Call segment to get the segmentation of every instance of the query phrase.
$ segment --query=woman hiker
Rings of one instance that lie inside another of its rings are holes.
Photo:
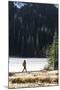
[[[24,60],[22,66],[23,64],[23,68],[22,72],[24,72],[25,69],[25,72],[27,72],[26,65],[26,60]]]

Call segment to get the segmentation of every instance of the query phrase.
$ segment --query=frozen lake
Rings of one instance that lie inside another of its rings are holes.
[[[48,66],[48,58],[9,58],[9,72],[22,72],[23,68],[22,64],[24,60],[26,60],[27,66],[27,71],[33,71],[42,70],[47,64]]]

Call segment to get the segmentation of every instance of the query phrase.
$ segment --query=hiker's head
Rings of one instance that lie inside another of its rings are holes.
[[[23,61],[26,62],[26,60]]]

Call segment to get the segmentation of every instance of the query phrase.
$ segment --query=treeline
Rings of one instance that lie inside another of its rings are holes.
[[[30,3],[26,3],[26,5],[19,9],[15,6],[13,2],[10,1],[9,4],[9,56],[20,57],[36,57],[41,58],[39,57],[44,57],[44,58],[48,56],[48,49],[49,45],[52,45],[53,41],[54,33],[56,32],[58,36],[58,9],[52,4],[40,4],[34,3],[36,4]]]

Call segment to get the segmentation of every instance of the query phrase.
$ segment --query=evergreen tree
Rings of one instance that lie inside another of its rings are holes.
[[[48,64],[48,68],[54,70],[54,69],[58,69],[58,44],[57,37],[57,33],[55,31],[54,35],[53,42],[49,47],[49,53],[48,58],[49,56]]]

